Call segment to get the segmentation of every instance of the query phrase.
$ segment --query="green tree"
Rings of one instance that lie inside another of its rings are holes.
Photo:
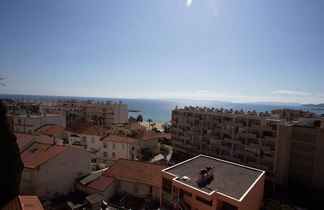
[[[129,123],[136,122],[136,118],[135,118],[131,116],[130,116],[128,120]]]
[[[154,155],[152,150],[149,148],[143,148],[143,150],[142,148],[140,152],[141,156],[141,160],[146,161],[150,161],[152,159],[153,155]]]
[[[164,156],[164,160],[166,160],[166,158],[169,153],[169,148],[163,145],[160,147],[160,153]]]
[[[270,199],[269,199],[266,203],[264,208],[262,209],[267,210],[293,210],[293,208],[291,208],[286,204],[285,204],[278,200]]]
[[[142,115],[138,115],[136,119],[137,122],[143,122],[143,116]]]
[[[6,116],[7,112],[6,108],[0,99],[0,140],[1,144],[0,149],[0,164],[4,173],[1,173],[0,178],[0,209],[2,207],[16,196],[19,195],[20,187],[21,174],[24,167],[23,162],[21,161],[19,148],[16,141],[16,137],[11,131],[7,122]]]
[[[149,131],[151,127],[151,123],[153,122],[153,120],[149,118],[147,121],[149,124]]]

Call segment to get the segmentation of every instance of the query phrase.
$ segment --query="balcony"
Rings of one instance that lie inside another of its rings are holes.
[[[270,126],[266,126],[253,124],[251,126],[252,129],[266,131],[273,131],[272,127]]]
[[[276,138],[274,137],[265,136],[265,141],[269,142],[274,143],[276,142]]]

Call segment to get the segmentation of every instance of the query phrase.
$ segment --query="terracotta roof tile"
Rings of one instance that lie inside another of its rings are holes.
[[[36,130],[35,132],[37,132],[41,133],[45,135],[52,136],[63,131],[65,127],[57,125],[46,125]]]
[[[114,179],[109,177],[104,176],[100,176],[100,177],[89,184],[88,187],[99,191],[103,192],[113,183]]]
[[[26,168],[36,168],[45,162],[59,154],[72,147],[70,147],[65,145],[54,145],[38,143],[35,143],[31,146],[21,154],[21,158],[24,164],[25,169]]]
[[[123,136],[119,136],[112,134],[110,134],[105,137],[101,139],[101,141],[110,142],[126,143],[128,144],[133,143],[138,141],[138,140],[128,137]]]
[[[111,132],[112,132],[112,130],[102,127],[96,125],[79,122],[75,122],[77,123],[74,123],[70,126],[65,129],[67,131],[73,132],[73,133],[89,135],[103,136],[108,133]]]
[[[146,127],[141,125],[138,123],[130,123],[132,124],[128,124],[123,126],[120,126],[125,129],[134,130],[146,130]]]
[[[11,200],[2,210],[41,210],[45,209],[42,207],[42,205],[37,196],[22,196],[20,195]]]
[[[156,186],[160,186],[161,178],[161,170],[165,169],[166,167],[164,166],[148,163],[138,161],[134,160],[119,159],[108,169],[103,173],[103,176],[111,177],[111,178],[131,181],[136,182],[143,183]]]
[[[15,134],[17,138],[17,143],[19,147],[21,153],[22,152],[27,148],[27,147],[36,142],[41,143],[49,144],[53,144],[54,140],[54,138],[43,135],[31,134],[15,133]]]

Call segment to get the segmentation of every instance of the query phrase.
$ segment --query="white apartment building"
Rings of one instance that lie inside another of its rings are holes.
[[[80,119],[82,118],[90,121],[95,119],[93,118],[97,118],[99,122],[103,125],[108,124],[118,124],[127,123],[128,119],[128,105],[124,104],[120,101],[119,103],[114,103],[110,101],[103,102],[83,101],[70,100],[68,101],[59,101],[53,104],[40,104],[40,112],[45,113],[66,114],[68,117],[70,113],[75,117]]]
[[[34,114],[30,115],[26,114],[28,115],[20,115],[14,116],[14,131],[17,132],[30,133],[43,126],[47,124],[50,124],[57,125],[65,127],[66,125],[66,118],[64,115],[52,114],[48,114],[36,115]]]

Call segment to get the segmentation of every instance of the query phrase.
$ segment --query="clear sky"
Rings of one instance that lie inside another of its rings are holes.
[[[324,0],[191,0],[105,0],[0,0],[0,76],[5,77],[6,87],[0,87],[0,93],[78,96],[149,98],[180,98],[225,100],[237,102],[272,101],[311,103],[324,103]]]

